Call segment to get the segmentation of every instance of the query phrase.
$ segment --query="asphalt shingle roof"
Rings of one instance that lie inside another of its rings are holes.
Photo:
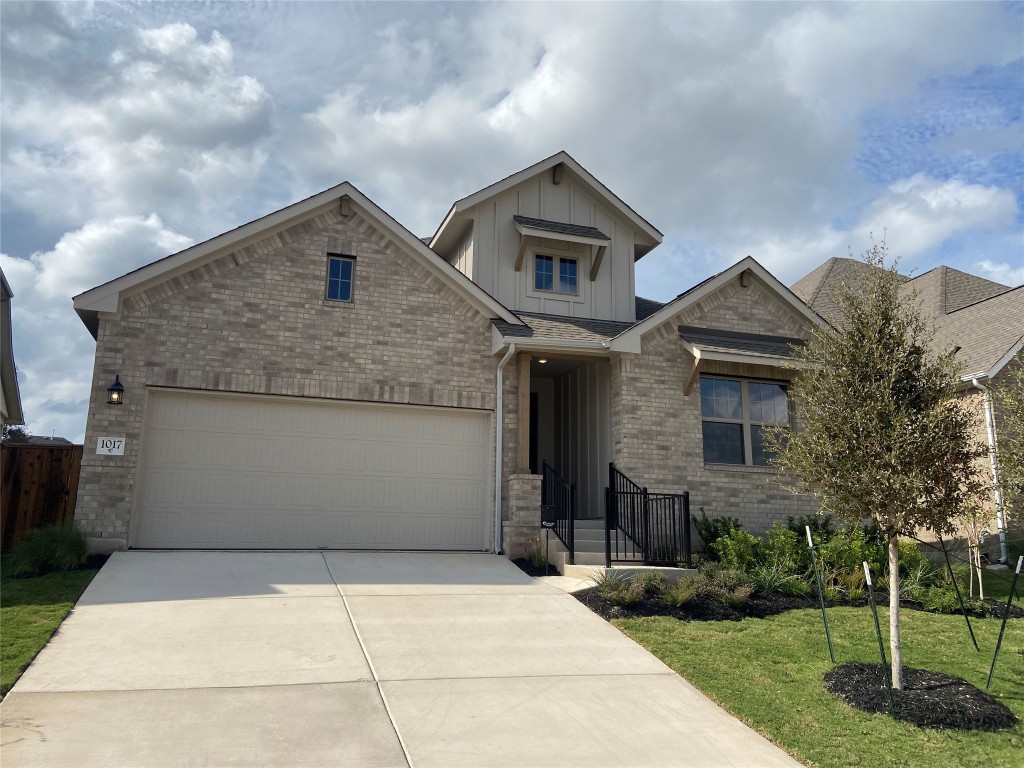
[[[907,298],[915,297],[925,315],[931,319],[935,327],[934,347],[943,351],[959,346],[958,359],[965,367],[965,373],[976,373],[990,370],[1024,335],[1024,286],[1013,288],[949,267],[941,266],[912,279],[904,276],[901,290]],[[832,323],[836,321],[837,307],[830,297],[831,289],[843,282],[854,283],[871,268],[857,260],[833,258],[821,265],[791,287],[792,291]]]
[[[745,333],[687,326],[679,326],[679,334],[683,339],[702,350],[729,353],[753,354],[774,357],[792,357],[792,345],[800,345],[804,343],[802,339],[797,338]]]
[[[611,241],[610,237],[594,227],[551,221],[518,215],[514,215],[513,219],[522,226],[563,234],[606,240]]]
[[[633,325],[634,323],[566,317],[536,313],[517,312],[518,316],[528,325],[516,326],[500,321],[493,321],[495,325],[505,337],[532,338],[578,341],[604,341],[616,336]]]

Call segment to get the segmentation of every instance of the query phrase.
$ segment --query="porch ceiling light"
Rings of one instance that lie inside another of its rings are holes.
[[[538,362],[540,364],[545,364],[548,362],[547,359],[539,359]]]
[[[123,403],[124,388],[119,379],[119,375],[115,375],[115,381],[108,389],[108,404],[119,405]]]

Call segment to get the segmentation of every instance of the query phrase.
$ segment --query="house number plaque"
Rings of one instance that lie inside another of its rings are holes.
[[[99,437],[97,440],[97,446],[96,453],[104,455],[124,455],[125,442],[125,438],[119,437]]]

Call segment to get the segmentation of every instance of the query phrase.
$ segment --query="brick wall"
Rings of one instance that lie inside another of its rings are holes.
[[[142,431],[146,386],[474,408],[494,411],[495,360],[490,349],[490,322],[458,293],[377,228],[356,207],[348,219],[331,210],[126,299],[119,315],[101,316],[99,329],[76,522],[88,537],[107,539],[103,547],[126,545]],[[328,252],[356,256],[353,302],[326,302],[324,292]],[[123,436],[127,442],[124,457],[94,455],[97,436]],[[124,406],[106,406],[106,389],[118,373],[126,389]]]
[[[693,359],[684,349],[678,335],[679,324],[724,330],[798,337],[808,336],[807,321],[776,299],[767,287],[754,277],[745,288],[736,279],[643,336],[640,355],[613,355],[611,369],[613,462],[632,479],[654,491],[691,491],[691,510],[695,516],[703,506],[709,516],[737,516],[750,533],[764,532],[774,520],[813,512],[819,507],[813,499],[788,492],[781,484],[779,472],[772,468],[740,466],[704,466],[699,390],[696,384],[688,396],[682,392],[692,370]],[[719,363],[707,367],[708,372],[777,379],[789,377],[791,373],[766,367]]]
[[[538,541],[541,530],[541,476],[529,474],[511,474],[504,485],[503,497],[506,501],[508,512],[503,523],[503,538],[506,555],[511,559],[524,556],[530,543]]]

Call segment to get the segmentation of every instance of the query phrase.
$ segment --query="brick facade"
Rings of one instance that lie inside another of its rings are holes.
[[[335,208],[127,298],[119,315],[101,315],[75,523],[100,549],[126,546],[143,424],[147,386],[495,410],[495,360],[491,352],[491,321],[354,207],[348,218]],[[323,299],[328,252],[355,256],[354,300],[348,304]],[[96,456],[94,446],[99,435],[126,438],[125,456]],[[126,389],[124,406],[107,406],[106,389],[118,374]]]
[[[541,530],[541,476],[530,474],[511,474],[503,486],[503,498],[508,509],[503,521],[503,538],[506,555],[511,559],[525,556],[528,546],[539,539]]]
[[[612,447],[613,460],[630,478],[653,491],[676,492],[690,490],[692,514],[697,515],[702,506],[708,515],[738,517],[748,532],[764,532],[774,521],[815,512],[818,506],[812,498],[791,493],[781,485],[779,471],[769,467],[704,465],[699,387],[695,386],[688,396],[683,391],[694,362],[677,335],[679,324],[723,330],[806,338],[809,332],[808,321],[778,300],[767,286],[752,278],[745,288],[737,278],[644,335],[639,355],[620,354],[613,356],[611,369]],[[754,378],[789,379],[793,372],[771,367],[708,362],[704,371]]]

